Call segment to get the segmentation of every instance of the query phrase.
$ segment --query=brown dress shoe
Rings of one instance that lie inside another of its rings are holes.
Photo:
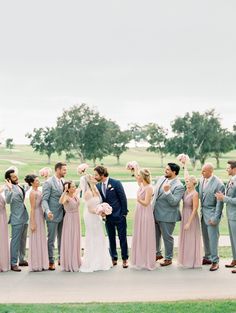
[[[16,265],[11,265],[11,270],[17,272],[21,272],[21,269]]]
[[[172,264],[172,260],[166,259],[161,263],[159,264],[162,266],[168,266]]]
[[[19,266],[25,267],[23,266],[28,266],[28,262],[26,260],[22,260],[24,261],[19,262]]]
[[[156,261],[163,259],[163,256],[161,255],[157,255],[156,257]]]
[[[49,263],[49,268],[48,269],[52,271],[56,270],[55,269],[55,264],[53,263]]]
[[[232,270],[232,273],[235,274],[236,274],[236,270]]]
[[[213,263],[209,260],[204,258],[202,262],[202,265],[210,265]]]
[[[236,266],[236,260],[231,260],[233,261],[229,264],[226,264],[225,267],[228,268],[232,268]]]
[[[123,260],[123,266],[122,264],[123,268],[128,268],[128,260]]]
[[[114,266],[118,265],[117,264],[117,260],[112,260],[113,267]]]
[[[212,263],[211,268],[210,266],[210,271],[215,271],[219,269],[219,264],[217,263]]]

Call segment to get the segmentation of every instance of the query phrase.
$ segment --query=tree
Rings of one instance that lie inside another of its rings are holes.
[[[168,140],[167,148],[169,153],[176,155],[181,153],[185,153],[189,155],[192,161],[193,167],[195,167],[196,161],[200,160],[201,164],[204,164],[207,157],[213,152],[215,144],[217,140],[217,135],[222,130],[219,116],[215,112],[213,109],[202,114],[198,112],[186,113],[184,117],[178,117],[171,123],[172,131],[175,135]]]
[[[129,126],[129,130],[131,134],[131,140],[133,140],[135,144],[136,149],[137,147],[139,142],[140,142],[145,139],[145,133],[142,127],[142,126],[139,125],[135,123],[134,124],[130,124]]]
[[[144,126],[146,137],[147,142],[149,143],[149,148],[148,146],[147,151],[151,151],[157,153],[159,153],[161,158],[161,167],[163,167],[163,162],[166,151],[167,151],[166,146],[168,131],[168,130],[162,127],[157,124],[154,123],[150,123],[145,126]]]
[[[130,130],[128,130],[122,131],[119,126],[119,125],[112,121],[109,121],[108,124],[107,135],[110,149],[109,152],[116,157],[117,161],[117,164],[120,164],[120,157],[128,148],[127,144],[131,141],[132,137]]]
[[[56,134],[56,143],[57,151],[60,155],[64,151],[68,159],[71,158],[79,158],[81,163],[86,159],[91,160],[95,163],[97,158],[101,159],[105,156],[109,154],[109,148],[107,144],[107,135],[108,121],[95,110],[84,104],[72,106],[70,109],[64,111],[62,115],[57,119]]]
[[[216,159],[217,167],[218,170],[220,167],[220,160],[219,160],[222,153],[226,153],[230,151],[234,148],[233,139],[233,134],[226,129],[220,128],[217,133],[217,136],[215,137],[215,141],[212,146],[213,157]]]
[[[14,147],[13,138],[7,138],[5,144],[7,149],[9,149],[11,151]]]
[[[45,127],[47,128],[38,128],[37,130],[35,127],[32,134],[28,133],[26,135],[27,138],[31,139],[30,144],[32,146],[33,150],[40,153],[41,154],[46,154],[48,158],[48,164],[50,164],[51,160],[51,156],[55,151],[56,153],[56,137],[55,135],[56,133],[54,128]]]

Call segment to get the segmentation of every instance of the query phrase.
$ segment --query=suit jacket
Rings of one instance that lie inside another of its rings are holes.
[[[213,176],[206,187],[204,191],[203,188],[204,181],[203,177],[200,181],[199,190],[199,195],[201,203],[201,212],[203,217],[206,224],[209,224],[209,220],[211,220],[216,223],[218,224],[220,221],[222,213],[223,207],[223,202],[221,201],[217,201],[215,194],[216,192],[220,191],[224,193],[225,189],[223,182],[217,177]]]
[[[63,192],[63,185],[59,186],[59,185],[55,176],[51,176],[48,180],[44,182],[43,186],[42,195],[42,206],[46,214],[45,215],[46,220],[50,222],[55,222],[58,223],[62,221],[63,217],[64,210],[63,209],[63,205],[59,203],[59,200]],[[53,220],[51,221],[48,219],[47,215],[50,210],[53,214]]]
[[[12,185],[12,189],[11,192],[7,187],[5,190],[5,195],[6,203],[10,204],[10,211],[9,224],[14,225],[22,224],[26,224],[27,223],[29,218],[28,213],[26,207],[24,203],[26,190],[22,187],[23,191],[20,189],[18,185]]]
[[[97,186],[103,201],[104,202],[108,203],[112,208],[112,214],[107,216],[107,219],[118,219],[122,217],[123,216],[128,214],[128,208],[126,195],[123,187],[120,181],[110,178],[109,177],[107,187],[106,194],[104,197],[102,190],[102,183],[98,183]]]
[[[226,203],[226,208],[227,216],[228,220],[236,220],[236,176],[234,176],[233,178],[232,176],[231,182],[230,184],[226,186],[226,190],[224,199],[224,203]]]
[[[181,220],[181,216],[179,208],[180,202],[184,194],[185,189],[183,185],[180,180],[176,178],[170,181],[171,188],[170,193],[166,194],[163,190],[163,185],[167,179],[163,175],[157,182],[154,193],[154,197],[152,202],[152,206],[154,210],[154,214],[155,220],[165,222],[175,222]]]

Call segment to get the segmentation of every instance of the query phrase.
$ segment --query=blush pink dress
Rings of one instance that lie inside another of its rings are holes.
[[[0,193],[0,272],[4,272],[9,270],[10,269],[9,250],[9,245],[8,228],[8,224],[6,210],[6,206],[5,201],[2,195]]]
[[[156,244],[155,225],[153,211],[151,204],[146,207],[137,202],[134,220],[133,237],[132,241],[131,254],[131,262],[134,267],[141,269],[146,269],[151,270],[155,269],[156,265]],[[140,187],[138,192],[138,196],[143,200],[145,199],[146,190],[148,186]]]
[[[79,198],[75,197],[70,199],[64,204],[65,214],[63,224],[61,244],[61,267],[63,271],[67,271],[74,272],[79,271],[81,264],[81,239],[79,206],[80,206]]]
[[[183,202],[182,219],[180,229],[179,243],[178,254],[178,263],[183,266],[189,268],[197,268],[201,267],[202,259],[202,252],[201,235],[199,218],[198,214],[195,215],[190,226],[189,230],[184,230],[184,226],[188,221],[192,213],[193,207],[193,196],[195,192],[188,193],[186,191],[183,198]]]
[[[30,191],[36,193],[36,194],[35,217],[36,229],[33,233],[30,228],[29,233],[29,270],[32,271],[38,271],[47,270],[48,268],[48,254],[47,241],[45,229],[45,222],[43,210],[42,205],[42,193],[39,191]]]

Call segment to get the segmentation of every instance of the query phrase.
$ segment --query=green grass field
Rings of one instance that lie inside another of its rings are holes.
[[[201,301],[197,302],[193,301],[170,302],[150,303],[128,303],[120,304],[116,303],[106,304],[64,304],[58,305],[54,304],[20,305],[7,304],[0,305],[0,313],[29,313],[33,312],[48,313],[96,313],[143,313],[182,313],[186,312],[193,313],[197,313],[201,312],[206,313],[232,313],[236,312],[236,300],[223,300],[221,301]]]
[[[37,173],[43,167],[48,166],[47,161],[47,157],[34,152],[30,146],[22,145],[17,145],[13,151],[9,151],[3,147],[0,147],[0,183],[4,183],[4,173],[7,168],[13,165],[18,167],[20,180],[22,181],[26,174],[33,173]],[[125,181],[132,181],[133,179],[130,174],[130,172],[125,169],[126,163],[129,161],[135,160],[139,163],[141,167],[146,167],[150,169],[153,177],[159,176],[163,174],[163,169],[162,169],[159,155],[151,152],[147,152],[144,148],[131,148],[121,156],[120,165],[116,165],[116,158],[112,156],[108,156],[101,161],[104,165],[108,167],[111,176]],[[226,168],[227,160],[232,159],[236,159],[236,150],[222,156],[220,163],[221,168],[215,171],[215,174],[225,180],[227,180],[227,174],[225,168]],[[77,166],[81,162],[74,160],[68,164],[68,173],[67,177],[74,180],[79,180],[76,170]],[[50,168],[58,161],[64,161],[64,155],[60,156],[53,154]],[[189,166],[190,173],[200,177],[200,164],[197,164],[195,171],[192,171],[191,166]],[[168,155],[163,162],[176,161],[176,157]],[[215,160],[210,158],[206,160],[215,164]],[[90,170],[91,174],[93,167],[92,163],[88,162],[91,166]],[[183,177],[183,171],[182,170],[179,177]],[[99,160],[96,164],[100,164]]]

